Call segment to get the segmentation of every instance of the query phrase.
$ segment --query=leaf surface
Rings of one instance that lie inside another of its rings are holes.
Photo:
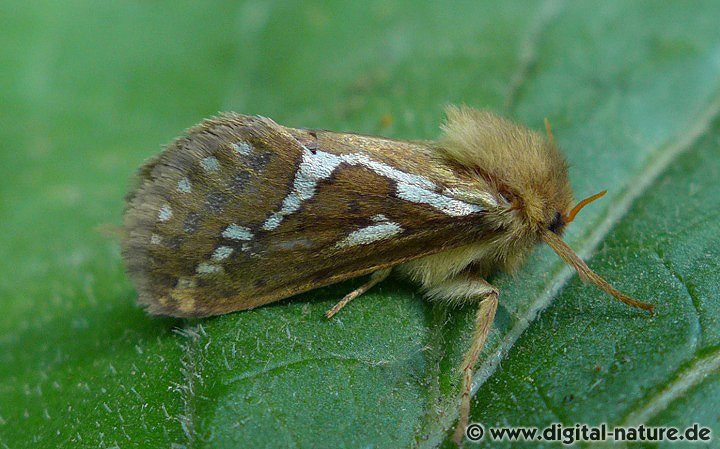
[[[119,222],[131,171],[183,129],[220,110],[262,114],[288,126],[317,127],[416,139],[437,137],[443,104],[460,102],[495,109],[539,130],[546,116],[571,165],[571,179],[578,199],[607,187],[609,195],[580,214],[566,239],[598,271],[623,291],[658,304],[653,319],[613,301],[578,280],[549,249],[540,247],[517,275],[492,278],[501,291],[501,303],[490,340],[477,371],[473,419],[486,425],[545,425],[552,422],[669,425],[683,427],[697,421],[720,432],[715,404],[720,400],[718,303],[720,132],[720,40],[718,3],[588,2],[463,2],[452,7],[436,2],[175,2],[109,3],[40,1],[0,5],[1,116],[0,185],[0,295],[4,306],[0,321],[0,447],[31,447],[449,447],[448,432],[457,416],[458,366],[469,336],[474,308],[455,310],[426,302],[411,284],[387,280],[327,322],[322,313],[362,280],[340,284],[251,311],[193,322],[147,316],[134,303],[134,292],[124,273],[116,241],[96,231],[99,225]]]

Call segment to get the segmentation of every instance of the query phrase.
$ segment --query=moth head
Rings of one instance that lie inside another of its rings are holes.
[[[539,241],[543,232],[549,229],[558,234],[562,233],[566,223],[564,218],[571,209],[572,193],[569,181],[567,164],[550,133],[546,136],[490,112],[477,110],[464,106],[446,108],[447,120],[443,127],[444,135],[440,142],[442,150],[449,161],[469,171],[480,189],[490,190],[501,203],[505,203],[507,211],[503,226],[517,236],[522,235],[533,241]]]
[[[475,177],[479,189],[484,189],[496,195],[505,206],[500,208],[497,219],[506,237],[505,259],[523,255],[537,242],[544,241],[568,264],[575,269],[583,280],[592,283],[626,304],[652,312],[653,306],[633,299],[613,287],[603,278],[591,270],[585,263],[561,238],[565,228],[585,205],[604,195],[604,191],[583,200],[572,208],[572,194],[568,174],[568,167],[554,140],[549,124],[546,119],[546,136],[505,119],[489,111],[480,111],[464,106],[446,108],[447,120],[443,127],[444,135],[440,141],[440,150],[450,163],[463,168]]]

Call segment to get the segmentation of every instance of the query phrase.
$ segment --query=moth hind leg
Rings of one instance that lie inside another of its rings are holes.
[[[325,315],[328,319],[331,318],[352,300],[358,297],[374,286],[388,277],[392,269],[383,269],[373,272],[370,276],[370,278],[367,282],[351,292],[344,297],[330,309],[326,311]]]
[[[465,354],[462,364],[462,381],[459,416],[453,439],[456,444],[460,446],[469,420],[472,380],[475,365],[484,346],[488,335],[493,323],[498,303],[499,290],[483,279],[455,278],[428,289],[425,294],[431,299],[447,300],[451,302],[458,302],[479,301],[479,307],[476,315],[473,334],[470,346]]]

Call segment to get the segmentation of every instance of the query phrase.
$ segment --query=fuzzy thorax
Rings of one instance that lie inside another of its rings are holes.
[[[470,267],[484,276],[496,271],[513,271],[540,240],[544,231],[550,229],[559,234],[563,227],[562,220],[558,221],[570,208],[572,197],[566,162],[554,143],[543,135],[486,111],[480,111],[464,106],[447,108],[447,121],[442,128],[444,134],[437,143],[436,150],[440,158],[456,172],[463,172],[477,190],[486,192],[500,200],[500,207],[487,213],[485,220],[495,223],[497,231],[476,244],[440,253],[405,264],[399,270],[429,289]]]
[[[449,161],[475,172],[497,193],[503,196],[511,203],[519,225],[525,230],[536,232],[546,229],[552,222],[556,212],[563,214],[568,210],[572,201],[572,191],[569,183],[567,163],[555,145],[543,135],[487,111],[479,111],[466,106],[447,108],[447,122],[443,127],[444,135],[440,141],[440,150]]]

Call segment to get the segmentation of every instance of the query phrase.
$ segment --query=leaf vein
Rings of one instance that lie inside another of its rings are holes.
[[[683,397],[692,388],[698,385],[709,375],[720,371],[720,348],[715,348],[715,350],[708,355],[692,363],[689,368],[677,370],[674,381],[668,383],[667,387],[647,400],[645,405],[630,413],[626,417],[623,422],[623,426],[628,426],[648,423],[651,419],[659,414],[663,411],[674,401]]]
[[[701,321],[701,315],[699,309],[698,298],[693,293],[682,276],[674,269],[668,260],[664,256],[659,249],[655,248],[655,253],[669,274],[678,281],[685,291],[690,300],[690,304],[694,313],[695,323],[693,335],[693,347],[692,351],[696,352],[701,336],[704,335],[704,330]]]
[[[508,85],[507,92],[503,106],[504,110],[510,112],[514,107],[526,82],[531,76],[532,72],[538,61],[538,48],[543,34],[550,24],[561,13],[561,7],[565,3],[553,0],[547,0],[541,6],[537,18],[531,27],[521,45],[520,49],[518,69],[514,72]]]

